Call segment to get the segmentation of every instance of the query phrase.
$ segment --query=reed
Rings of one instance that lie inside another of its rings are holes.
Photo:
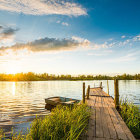
[[[28,139],[37,140],[53,140],[51,139],[60,140],[75,140],[79,138],[81,134],[88,124],[88,120],[90,115],[90,111],[88,107],[87,106],[83,104],[78,106],[76,104],[72,110],[71,108],[64,106],[59,106],[54,109],[50,116],[46,116],[42,119],[40,118],[35,119],[35,121],[33,121],[32,126],[30,130],[30,132],[27,136]]]
[[[86,104],[83,104],[79,105],[74,105],[74,107],[61,106],[57,106],[51,113],[51,115],[46,116],[42,118],[37,118],[32,122],[31,127],[27,135],[25,135],[19,134],[17,137],[16,135],[12,136],[12,140],[47,140],[77,140],[85,130],[88,124],[88,122],[90,115],[90,111],[89,106],[88,108]],[[0,139],[2,138],[4,133],[0,133],[1,138]]]
[[[127,101],[127,99],[126,99],[120,102],[120,114],[127,125],[128,127],[136,138],[140,138],[140,113],[139,106],[134,105],[134,104]]]

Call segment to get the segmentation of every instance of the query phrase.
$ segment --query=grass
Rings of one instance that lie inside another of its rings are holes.
[[[17,136],[13,135],[12,138],[12,140],[46,140],[75,140],[79,139],[81,135],[85,130],[86,126],[87,128],[89,118],[90,116],[90,109],[84,104],[80,105],[76,105],[72,108],[64,106],[57,106],[51,113],[51,115],[46,116],[42,118],[37,118],[33,121],[30,129],[27,135],[24,135],[20,134]],[[1,137],[0,140],[2,140],[1,139],[3,135],[3,133],[4,132],[0,133]]]
[[[80,138],[81,134],[85,132],[88,124],[88,122],[90,115],[90,109],[84,104],[80,105],[76,105],[72,108],[64,106],[57,106],[51,113],[51,115],[43,117],[44,118],[37,118],[33,121],[30,129],[26,135],[22,135],[22,133],[21,133],[17,135],[14,133],[12,133],[11,139],[14,140],[62,140],[76,140]],[[128,127],[136,138],[140,138],[140,116],[139,107],[135,105],[132,103],[130,103],[126,100],[120,102],[120,114],[127,125]],[[1,129],[0,134],[0,140],[7,140],[7,139],[4,135],[4,133]]]
[[[120,114],[127,125],[128,127],[136,138],[140,138],[140,112],[139,107],[133,104],[134,103],[130,103],[126,100],[124,100],[120,102]]]

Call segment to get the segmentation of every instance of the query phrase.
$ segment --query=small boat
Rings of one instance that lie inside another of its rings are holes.
[[[80,101],[80,100],[69,98],[62,97],[58,96],[54,97],[46,98],[45,101],[46,105],[45,106],[46,109],[51,110],[51,108],[53,108],[57,105],[61,104],[62,105],[69,105],[67,106],[72,105],[76,103],[79,103]]]

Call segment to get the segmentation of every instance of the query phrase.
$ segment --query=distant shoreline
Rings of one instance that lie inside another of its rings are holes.
[[[16,81],[8,81],[0,80],[0,82],[40,82],[43,81],[41,82],[50,81],[102,81],[100,80],[104,81],[109,80],[115,80],[113,79],[101,79],[99,80],[95,79],[91,80],[85,79],[83,80],[32,80],[28,81],[30,80],[24,81],[20,81],[22,80]],[[128,81],[132,80],[131,81],[136,79],[120,79],[118,80],[122,80],[125,81],[123,80],[127,81],[130,80]],[[140,79],[135,80],[138,81],[140,80]]]
[[[15,81],[13,82],[20,81],[82,81],[89,80],[87,81],[94,80],[112,80],[116,79],[121,80],[140,80],[140,74],[130,75],[131,74],[126,74],[114,76],[100,75],[95,75],[97,76],[91,75],[80,75],[76,76],[68,75],[57,75],[45,73],[41,74],[37,74],[32,72],[27,72],[29,73],[25,73],[9,74],[0,74],[0,81],[12,81],[10,82]]]

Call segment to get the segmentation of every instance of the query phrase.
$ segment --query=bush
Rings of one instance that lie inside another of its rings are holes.
[[[57,106],[51,113],[51,114],[42,118],[37,118],[32,122],[31,127],[27,135],[22,135],[22,133],[16,136],[16,134],[12,134],[11,139],[14,140],[75,140],[79,139],[79,138],[84,131],[88,124],[88,122],[90,115],[90,109],[84,104],[80,105],[74,105],[74,107],[61,106]],[[0,140],[5,140],[3,131],[1,131],[0,134]]]
[[[43,119],[39,118],[39,119],[37,118],[33,121],[32,126],[30,130],[30,132],[27,136],[28,139],[37,140],[61,140],[74,140],[78,139],[81,134],[88,124],[88,120],[90,115],[90,111],[89,108],[85,105],[75,105],[73,109],[69,108],[71,107],[61,106],[57,106],[52,112],[50,116],[45,116]]]
[[[127,125],[128,127],[136,138],[140,138],[140,114],[139,107],[133,104],[134,103],[129,103],[126,99],[125,101],[121,101],[120,106],[120,114]]]

